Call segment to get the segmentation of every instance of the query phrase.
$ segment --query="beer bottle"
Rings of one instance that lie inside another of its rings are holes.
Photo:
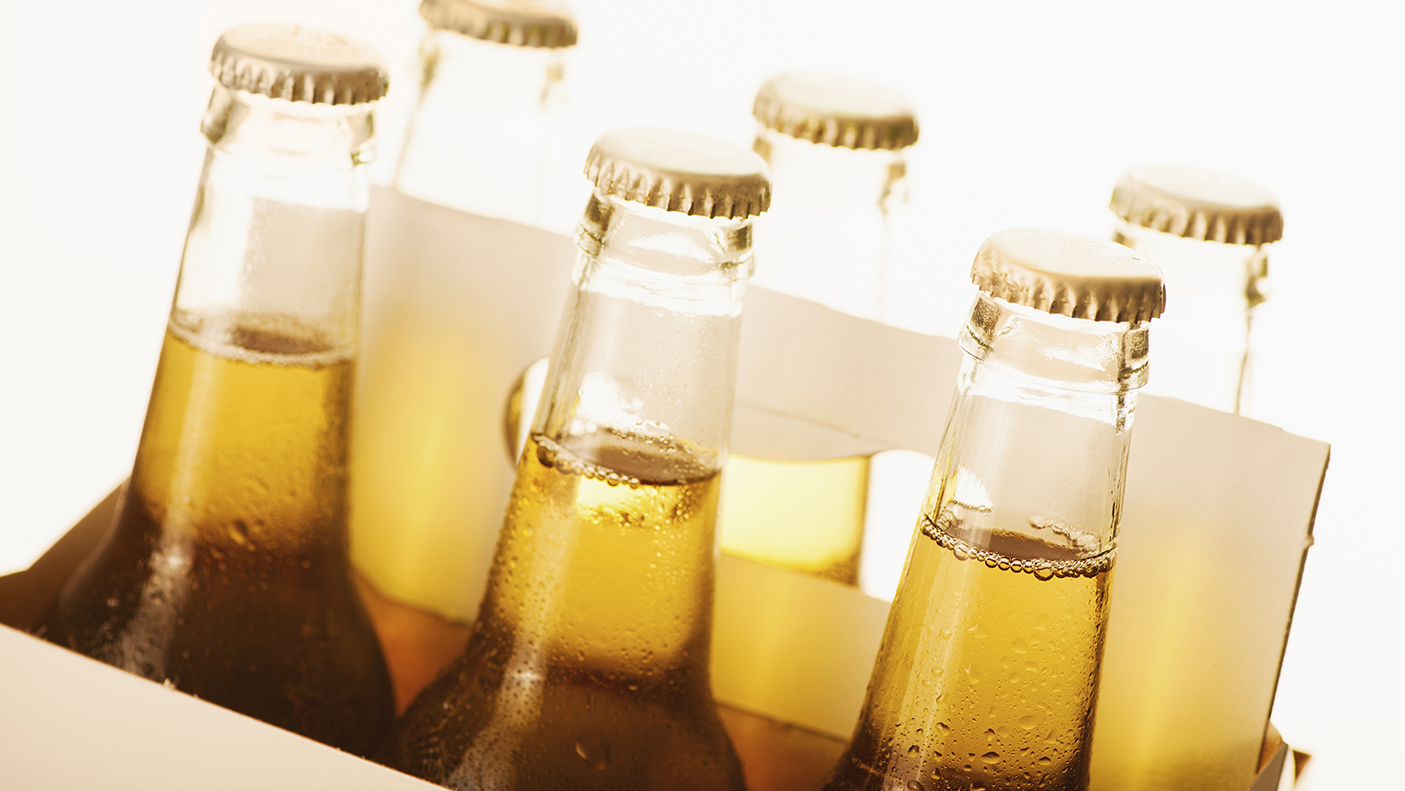
[[[363,221],[369,193],[364,168],[373,151],[372,107],[387,89],[386,72],[373,48],[333,34],[302,28],[257,25],[230,29],[217,40],[210,62],[216,85],[201,127],[209,143],[153,390],[132,473],[112,531],[63,588],[47,619],[47,637],[91,657],[342,749],[365,754],[381,740],[393,717],[391,686],[376,635],[353,586],[347,559],[346,497],[347,433],[359,322]]]
[[[889,247],[889,214],[905,202],[907,149],[918,140],[918,129],[912,104],[889,86],[842,75],[814,73],[791,73],[774,76],[763,84],[755,98],[752,112],[759,126],[753,147],[767,162],[778,196],[771,210],[757,223],[756,246],[763,265],[754,284],[812,300],[851,314],[874,319],[883,318]]]
[[[992,235],[976,255],[971,277],[980,290],[959,341],[966,355],[929,488],[853,737],[827,785],[827,790],[1084,789],[1088,782],[1089,750],[1136,389],[1146,381],[1148,320],[1160,314],[1164,300],[1160,273],[1147,259],[1113,242],[1053,231],[1020,228]]]
[[[579,205],[553,212],[564,198],[549,180],[551,158],[556,154],[557,118],[563,96],[564,54],[577,43],[577,25],[564,5],[543,0],[423,0],[419,11],[429,27],[420,47],[422,75],[419,102],[411,117],[394,180],[395,187],[407,195],[481,215],[567,230]]]
[[[756,245],[763,264],[754,283],[868,318],[880,318],[887,275],[890,212],[905,200],[906,153],[918,137],[915,117],[909,101],[887,86],[840,75],[790,72],[769,78],[756,94],[752,112],[759,126],[753,148],[766,160],[777,196],[767,214],[757,221]],[[872,455],[772,457],[736,453],[729,460],[719,528],[721,548],[729,554],[850,585],[859,585]]]
[[[1281,238],[1283,221],[1274,197],[1256,184],[1216,172],[1163,166],[1134,168],[1123,175],[1115,187],[1110,204],[1116,218],[1115,240],[1150,257],[1161,267],[1174,309],[1157,324],[1157,377],[1147,392],[1179,398],[1227,412],[1246,413],[1249,407],[1251,376],[1251,331],[1254,312],[1267,296],[1267,247]]]
[[[602,134],[589,153],[585,173],[594,186],[577,235],[580,252],[541,400],[525,445],[474,631],[465,653],[415,700],[394,729],[385,754],[388,765],[455,789],[742,789],[742,772],[712,700],[709,671],[718,485],[730,428],[742,293],[752,269],[751,218],[770,202],[765,164],[746,150],[689,133],[627,128]]]

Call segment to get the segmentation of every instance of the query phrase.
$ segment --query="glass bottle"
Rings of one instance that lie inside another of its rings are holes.
[[[793,73],[774,76],[763,84],[754,100],[753,115],[760,126],[753,147],[768,163],[777,198],[767,216],[757,221],[756,248],[762,264],[754,284],[814,301],[865,318],[882,319],[888,271],[890,213],[906,201],[906,150],[918,140],[918,129],[911,103],[888,86],[841,75],[814,73]]]
[[[63,588],[47,619],[46,637],[97,659],[350,752],[365,754],[381,740],[393,717],[391,686],[377,638],[352,582],[347,555],[347,443],[359,325],[363,224],[368,195],[365,167],[373,152],[372,108],[387,88],[387,73],[376,50],[355,40],[304,28],[256,25],[229,29],[214,46],[210,65],[217,82],[200,128],[209,142],[174,299],[134,468],[111,532]]]
[[[529,438],[519,458],[516,480],[469,648],[409,707],[388,742],[387,764],[457,789],[741,789],[741,770],[712,700],[709,671],[718,491],[731,420],[742,293],[752,269],[751,221],[770,201],[764,163],[752,153],[705,137],[661,130],[627,129],[605,133],[594,143],[585,172],[595,187],[580,225],[574,282]]]
[[[550,190],[548,178],[559,146],[554,145],[556,117],[562,94],[565,53],[577,43],[577,25],[565,6],[546,0],[423,0],[419,10],[429,27],[420,47],[422,66],[421,94],[408,126],[393,185],[407,195],[481,215],[502,218],[536,226],[568,229],[575,206],[553,223],[550,218],[561,214],[559,190]]]
[[[1117,219],[1114,240],[1150,257],[1161,267],[1174,308],[1158,324],[1158,377],[1146,392],[1170,396],[1224,411],[1245,414],[1249,409],[1251,378],[1251,329],[1255,310],[1267,297],[1267,246],[1281,239],[1283,222],[1275,198],[1260,186],[1231,176],[1202,170],[1161,166],[1135,168],[1121,176],[1109,203]]]
[[[929,488],[853,737],[826,788],[830,790],[1086,789],[1090,741],[1136,391],[1146,380],[1148,320],[1161,312],[1164,299],[1159,272],[1146,258],[1111,242],[1053,231],[1021,228],[992,235],[978,252],[971,275],[980,291],[959,341],[966,355]]]
[[[916,118],[908,101],[889,87],[840,75],[791,72],[770,78],[759,89],[752,109],[759,126],[753,147],[767,162],[777,195],[768,214],[757,221],[757,251],[762,264],[754,283],[868,318],[880,318],[887,278],[889,213],[905,201],[906,154],[917,138]],[[735,454],[730,459],[720,524],[720,544],[727,553],[849,585],[858,585],[872,456],[776,458]]]

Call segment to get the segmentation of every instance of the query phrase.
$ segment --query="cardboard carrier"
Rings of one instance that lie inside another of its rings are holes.
[[[353,552],[402,702],[461,649],[480,596],[514,472],[504,445],[503,404],[522,370],[549,352],[576,260],[573,240],[510,222],[477,217],[377,189],[372,196],[366,247],[366,316],[356,437]],[[1136,412],[1094,744],[1092,790],[1178,788],[1267,791],[1291,785],[1289,752],[1268,721],[1329,447],[1244,418],[1142,394]],[[863,590],[724,554],[719,558],[712,684],[753,791],[819,789],[855,725],[897,577],[925,487],[930,458],[940,440],[962,355],[955,343],[835,313],[812,303],[753,287],[745,298],[733,451],[787,460],[870,454],[902,461],[906,482],[872,480],[869,497],[897,498],[901,520],[869,518]],[[433,788],[428,784],[88,659],[25,634],[110,524],[115,491],[26,571],[0,579],[0,712],[0,788]],[[375,523],[396,501],[429,513],[401,545]],[[415,422],[438,425],[435,447],[379,470],[374,459],[430,433]]]

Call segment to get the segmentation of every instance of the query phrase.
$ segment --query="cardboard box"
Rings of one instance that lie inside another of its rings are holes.
[[[39,640],[18,630],[32,628],[64,580],[109,527],[118,493],[114,491],[27,571],[0,578],[0,760],[0,787],[20,789],[179,789],[195,787],[215,791],[252,788],[411,789],[436,787]],[[859,704],[887,612],[887,604],[848,587],[726,556],[719,562],[718,615],[714,646],[715,686],[725,724],[742,759],[751,791],[813,791],[821,785],[848,738],[843,713]],[[420,686],[460,648],[468,629],[425,612],[393,603],[362,587],[397,683]],[[1250,791],[1281,789],[1287,748],[1273,731]],[[829,723],[817,729],[803,723]]]
[[[1277,787],[1287,751],[1266,724],[1328,453],[1327,445],[1261,424],[1168,399],[1142,396],[1137,408],[1098,721],[1099,733],[1140,734],[1147,749],[1217,732],[1204,723],[1233,723],[1240,736],[1211,744],[1238,751],[1234,770],[1207,787],[1261,791]],[[450,406],[465,416],[458,469],[478,471],[471,481],[457,479],[442,532],[389,554],[367,550],[365,529],[352,535],[361,563],[374,556],[391,565],[367,570],[375,587],[392,595],[370,601],[403,695],[427,678],[465,632],[451,621],[472,618],[512,477],[502,445],[501,405],[514,379],[527,365],[548,352],[568,286],[575,247],[563,236],[452,211],[377,189],[368,228],[363,413],[376,413],[368,383],[398,380],[383,373],[395,356],[394,332],[438,344],[438,363],[472,367],[473,377],[459,377]],[[255,785],[425,787],[415,781],[8,630],[0,631],[0,767],[17,787],[151,787],[155,776],[172,787],[236,788]],[[817,788],[854,725],[889,605],[851,588],[725,556],[719,562],[713,666],[714,688],[755,790]],[[765,447],[767,427],[812,424],[870,447],[936,451],[961,357],[955,343],[845,316],[804,301],[752,288],[747,295],[738,381],[739,444]],[[107,527],[100,506],[27,572],[0,579],[0,623],[33,624],[66,574]],[[1093,789],[1119,787],[1125,768],[1095,740]],[[1135,720],[1139,711],[1158,711],[1181,725],[1152,728]],[[406,330],[396,319],[407,307],[418,323]],[[901,552],[870,561],[901,565]],[[396,564],[415,573],[396,577]],[[901,535],[885,545],[906,547]]]

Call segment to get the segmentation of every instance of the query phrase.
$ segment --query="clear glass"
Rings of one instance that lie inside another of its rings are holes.
[[[959,341],[967,354],[923,509],[889,618],[856,732],[826,789],[1082,789],[1087,787],[1091,736],[1136,390],[1146,378],[1147,325],[1068,319],[1017,306],[981,294]]]
[[[1254,311],[1267,297],[1267,247],[1230,244],[1185,238],[1137,226],[1118,219],[1114,240],[1148,256],[1161,267],[1167,291],[1167,310],[1157,323],[1157,376],[1145,392],[1169,396],[1228,412],[1243,414],[1249,413],[1252,377],[1251,331]]]
[[[719,481],[730,429],[742,294],[751,269],[750,222],[693,218],[616,199],[596,191],[581,223],[574,289],[560,327],[540,403],[523,451],[470,647],[410,706],[387,745],[387,764],[457,789],[743,789],[740,766],[712,700],[709,672]]]
[[[558,131],[566,49],[517,46],[474,39],[450,31],[429,30],[421,46],[423,73],[419,103],[412,115],[393,185],[407,195],[481,215],[501,218],[555,230],[569,229],[580,204],[563,206],[563,201],[580,199],[574,191],[561,189],[550,173],[577,171],[559,157]]]
[[[216,88],[202,126],[209,142],[172,310],[134,468],[112,533],[65,586],[47,621],[47,636],[95,658],[348,751],[365,754],[381,740],[394,713],[390,682],[375,633],[353,586],[347,559],[347,453],[359,315],[363,217],[368,195],[364,169],[372,144],[371,107],[300,104]]]
[[[759,130],[754,147],[768,163],[774,194],[769,212],[757,220],[756,245],[758,262],[756,285],[808,299],[863,318],[882,319],[886,312],[885,293],[888,278],[889,216],[906,202],[906,156],[903,150],[850,149],[803,141],[764,127]]]

